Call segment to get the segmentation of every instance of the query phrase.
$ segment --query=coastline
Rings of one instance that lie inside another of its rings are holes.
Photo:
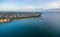
[[[9,22],[13,20],[24,19],[24,18],[36,18],[36,17],[41,17],[41,13],[40,14],[39,13],[24,13],[22,14],[20,13],[20,14],[18,13],[18,14],[14,14],[14,15],[13,14],[10,14],[10,16],[9,16],[9,13],[7,13],[8,15],[5,15],[5,14],[0,14],[3,15],[4,17],[2,17],[0,16],[0,23],[3,23],[3,22]],[[17,13],[17,12],[16,12]],[[4,15],[5,15],[5,16]]]

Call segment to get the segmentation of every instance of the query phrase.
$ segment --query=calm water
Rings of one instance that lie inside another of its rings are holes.
[[[12,22],[4,23],[0,23],[0,36],[5,37],[60,37],[59,34],[60,36],[60,13],[43,13],[42,16],[41,20],[40,18],[33,18],[35,19],[31,18],[18,20]]]

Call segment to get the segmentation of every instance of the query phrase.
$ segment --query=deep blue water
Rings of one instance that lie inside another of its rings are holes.
[[[30,18],[17,20],[10,22],[4,23],[0,23],[0,36],[3,37],[60,37],[59,34],[60,36],[60,13],[43,13],[42,16],[42,18]]]

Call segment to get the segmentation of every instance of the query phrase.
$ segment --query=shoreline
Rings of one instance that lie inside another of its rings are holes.
[[[13,19],[5,18],[7,19],[0,19],[0,23],[9,22],[15,20],[23,19],[27,18],[25,19],[30,18],[37,18],[39,16],[34,17],[36,16],[32,17],[24,17]],[[40,17],[41,17],[41,16],[40,15]]]
[[[36,18],[36,17],[41,17],[41,13],[17,13],[17,12],[16,13],[12,13],[12,14],[11,13],[7,13],[7,14],[6,13],[4,14],[4,13],[0,15],[0,23],[3,23],[3,22],[9,22],[15,19],[24,19],[24,18]],[[6,14],[6,15],[5,14]],[[2,16],[1,15],[2,15]]]

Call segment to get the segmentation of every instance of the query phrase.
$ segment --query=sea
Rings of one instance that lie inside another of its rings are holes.
[[[60,13],[58,12],[42,12],[41,16],[42,15],[40,18],[30,18],[20,19],[9,22],[4,23],[0,23],[0,37],[60,37]]]

